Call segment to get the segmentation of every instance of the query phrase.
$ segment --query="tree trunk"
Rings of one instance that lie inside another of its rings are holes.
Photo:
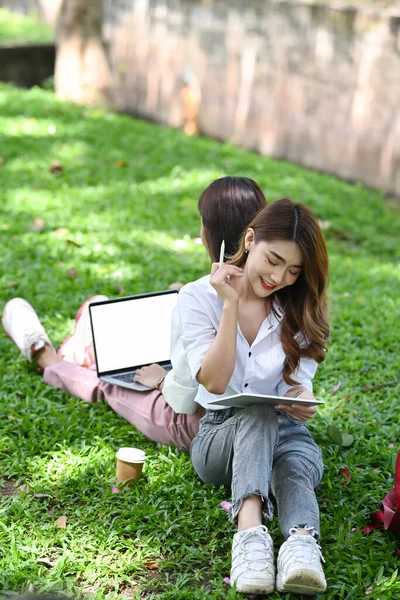
[[[63,0],[37,0],[39,5],[41,18],[42,18],[50,25],[54,28],[56,27],[58,17],[61,5]]]
[[[62,0],[58,16],[56,28],[56,40],[57,46],[55,72],[55,92],[60,98],[67,99],[79,104],[86,104],[111,107],[112,77],[101,35],[102,27],[102,0]]]

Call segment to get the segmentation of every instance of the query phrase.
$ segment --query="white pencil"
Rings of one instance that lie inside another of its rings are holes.
[[[219,262],[219,266],[221,267],[224,262],[225,248],[225,242],[226,241],[222,240],[220,251]]]

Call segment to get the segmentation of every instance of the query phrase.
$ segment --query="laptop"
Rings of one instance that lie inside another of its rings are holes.
[[[126,388],[147,392],[151,388],[132,380],[137,369],[156,362],[169,371],[172,367],[170,359],[171,317],[177,302],[178,290],[170,290],[90,303],[89,308],[97,372],[98,377],[103,381]]]

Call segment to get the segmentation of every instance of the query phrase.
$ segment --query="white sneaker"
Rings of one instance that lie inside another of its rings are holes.
[[[2,326],[5,334],[16,344],[24,358],[30,361],[35,353],[46,345],[53,347],[34,309],[26,300],[17,297],[11,300],[5,305],[2,315]]]
[[[93,358],[87,350],[93,345],[92,333],[90,324],[89,305],[92,302],[107,300],[109,297],[102,295],[97,295],[88,299],[80,306],[75,319],[75,326],[71,335],[67,337],[57,350],[57,355],[64,360],[86,367],[91,367],[93,363]]]
[[[324,592],[326,588],[326,581],[321,563],[321,559],[324,562],[321,552],[320,547],[314,537],[310,535],[296,534],[291,535],[282,545],[279,552],[277,565],[278,571],[276,585],[277,590],[281,591],[313,595]]]
[[[273,543],[266,526],[261,525],[238,532],[234,535],[232,547],[232,562],[230,579],[231,587],[235,584],[237,592],[247,594],[267,594],[274,591],[275,575],[273,556]]]

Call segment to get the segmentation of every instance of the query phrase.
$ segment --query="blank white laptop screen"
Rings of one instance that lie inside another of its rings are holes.
[[[135,298],[91,306],[91,314],[96,352],[98,372],[103,373],[115,370],[121,370],[151,363],[159,363],[170,359],[171,314],[177,302],[178,293],[167,293],[159,295]]]

